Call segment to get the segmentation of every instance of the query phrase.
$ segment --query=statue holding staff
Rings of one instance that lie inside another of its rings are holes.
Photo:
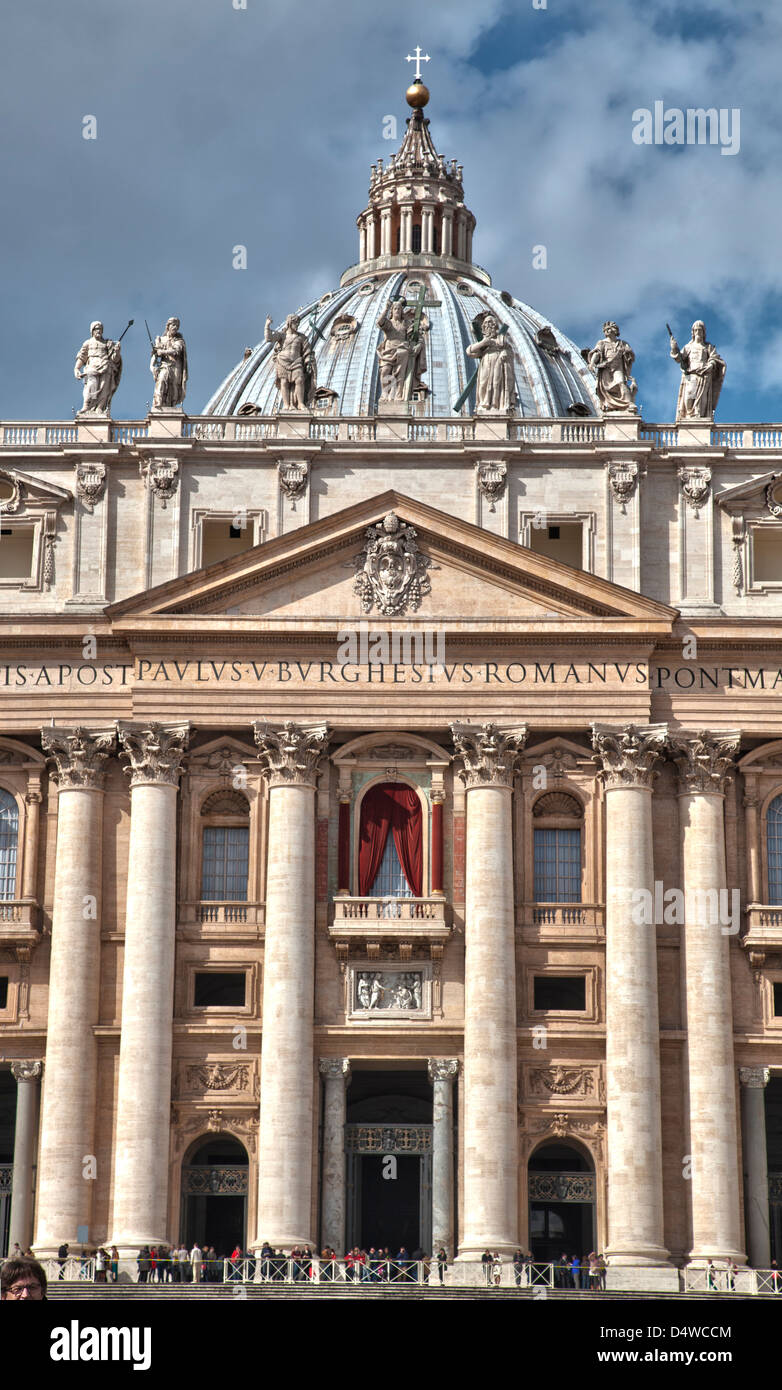
[[[492,312],[486,312],[475,318],[472,325],[477,339],[466,347],[466,354],[478,360],[476,398],[476,412],[508,413],[513,409],[516,399],[513,354],[512,349],[506,338],[507,325],[501,326]]]
[[[155,380],[153,409],[181,406],[185,396],[188,372],[186,344],[180,332],[180,319],[173,317],[167,321],[164,333],[152,339],[150,334],[151,352],[150,369]]]
[[[126,328],[119,340],[105,340],[103,334],[103,324],[99,321],[93,321],[90,326],[90,336],[82,345],[77,354],[74,369],[74,376],[84,384],[82,412],[108,414],[112,398],[119,384],[122,368],[120,344]]]

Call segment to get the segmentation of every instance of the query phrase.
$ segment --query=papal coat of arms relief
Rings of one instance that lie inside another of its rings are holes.
[[[368,614],[375,606],[380,614],[390,617],[400,616],[409,610],[419,609],[423,596],[432,591],[427,569],[434,567],[430,558],[419,551],[416,530],[390,512],[385,516],[380,524],[366,529],[366,547],[350,562],[356,569],[354,589],[360,597],[363,611]]]

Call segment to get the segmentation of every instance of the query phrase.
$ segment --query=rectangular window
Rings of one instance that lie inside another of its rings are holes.
[[[574,1011],[586,1011],[586,983],[585,976],[546,976],[534,976],[534,1010]]]
[[[236,526],[228,519],[206,519],[202,523],[201,564],[207,566],[250,549],[254,544],[254,527],[251,519],[247,517],[247,523],[244,527]]]
[[[529,525],[529,546],[535,553],[542,554],[577,569],[583,569],[583,530],[581,522],[556,522],[558,523],[539,527]]]
[[[194,1007],[244,1007],[246,1002],[246,972],[211,972],[195,973]]]
[[[554,902],[581,902],[581,829],[535,828],[534,833],[534,900],[539,903]]]
[[[760,526],[752,528],[753,558],[753,580],[757,583],[782,583],[782,528]]]
[[[0,976],[0,1010],[4,1010],[7,1008],[8,1000],[8,995],[9,977],[4,976]]]
[[[32,571],[34,532],[33,527],[9,527],[3,526],[0,530],[0,579],[9,579],[30,580]]]
[[[203,833],[202,884],[201,901],[247,901],[247,893],[249,849],[249,828],[245,826],[205,826]]]
[[[782,1016],[782,981],[775,981],[773,984],[773,1010],[774,1016]]]

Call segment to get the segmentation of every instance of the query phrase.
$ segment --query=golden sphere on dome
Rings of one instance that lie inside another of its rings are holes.
[[[408,88],[405,95],[407,103],[414,109],[419,109],[425,107],[429,101],[430,97],[430,93],[428,89],[421,79],[416,79]]]

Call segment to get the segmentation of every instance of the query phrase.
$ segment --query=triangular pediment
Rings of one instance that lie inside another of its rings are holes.
[[[171,621],[224,622],[228,628],[343,627],[365,620],[370,626],[445,624],[469,629],[489,623],[512,627],[519,623],[565,625],[639,625],[656,635],[669,631],[678,611],[583,571],[576,570],[395,491],[388,491],[242,553],[113,605],[106,613],[115,626],[146,626],[145,619],[164,627]]]

